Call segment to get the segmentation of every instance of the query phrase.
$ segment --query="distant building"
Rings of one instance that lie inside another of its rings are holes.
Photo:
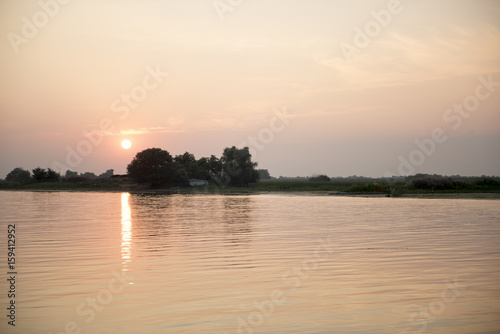
[[[208,181],[199,179],[189,179],[189,182],[190,186],[203,186],[208,185]]]

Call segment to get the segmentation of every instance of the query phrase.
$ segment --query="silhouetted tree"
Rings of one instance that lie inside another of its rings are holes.
[[[149,148],[136,154],[131,163],[127,167],[127,172],[131,179],[140,184],[148,184],[152,187],[179,185],[188,185],[189,183],[186,173],[181,171],[179,167],[174,162],[172,157],[169,152],[158,148]]]
[[[42,182],[42,181],[46,180],[47,176],[47,172],[46,170],[39,167],[33,169],[32,172],[34,180],[38,182]]]
[[[418,177],[420,178],[415,178],[409,181],[409,186],[419,189],[453,189],[454,185],[455,185],[454,181],[450,178],[446,177],[437,178],[423,177]]]
[[[89,179],[93,179],[97,178],[97,175],[95,173],[91,172],[86,172],[82,174],[80,174],[81,177]]]
[[[33,178],[36,182],[55,182],[59,181],[60,177],[59,173],[58,173],[53,170],[49,168],[47,170],[39,167],[36,168],[32,170]]]
[[[500,182],[491,178],[483,178],[474,181],[474,184],[481,186],[496,186],[500,185]]]
[[[216,157],[212,155],[210,158],[203,157],[197,160],[194,155],[186,151],[184,154],[176,156],[174,160],[177,164],[185,170],[189,178],[193,179],[197,179],[210,180],[210,170],[214,173],[221,173],[222,167],[220,160]]]
[[[220,160],[220,159],[213,155],[212,154],[208,160],[209,168],[209,169],[211,173],[217,174],[222,172],[222,163]]]
[[[309,181],[320,182],[327,182],[331,180],[328,176],[324,175],[316,175],[309,178]]]
[[[59,173],[58,173],[53,170],[49,168],[48,167],[46,174],[45,180],[49,182],[55,182],[60,180],[60,176]]]
[[[67,170],[65,174],[65,178],[71,178],[78,177],[78,172],[75,171]]]
[[[259,173],[259,177],[261,180],[266,179],[271,179],[270,173],[269,173],[267,169],[259,169],[257,170]]]
[[[6,181],[13,182],[20,182],[25,183],[31,181],[31,176],[29,171],[18,167],[9,172],[6,177]]]
[[[193,154],[189,153],[190,152],[186,152],[182,155],[178,155],[174,158],[174,162],[178,164],[178,168],[183,168],[188,176],[188,178],[196,178],[195,173],[196,175],[196,160]]]
[[[103,173],[98,176],[100,178],[109,178],[114,175],[114,169],[108,169],[107,171]]]
[[[207,158],[203,157],[196,161],[194,171],[192,178],[205,180],[209,180],[210,178],[210,166],[209,161]]]
[[[189,176],[185,170],[185,169],[181,167],[176,163],[172,166],[173,171],[172,175],[172,179],[171,183],[166,185],[177,186],[188,186],[189,184]]]
[[[249,183],[257,182],[259,179],[259,173],[255,168],[258,164],[251,161],[251,155],[247,146],[242,149],[237,149],[234,145],[233,147],[224,149],[223,154],[220,160],[221,160],[223,168],[223,172],[229,185],[234,186],[248,186]]]

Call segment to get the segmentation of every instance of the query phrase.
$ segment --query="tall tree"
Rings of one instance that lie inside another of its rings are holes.
[[[78,172],[69,170],[67,170],[65,174],[65,178],[79,177],[78,176]]]
[[[271,177],[269,171],[266,169],[258,169],[257,172],[258,170],[260,180],[267,179],[271,179]]]
[[[45,179],[50,182],[55,182],[60,180],[60,174],[50,168],[48,168],[46,173],[46,177]]]
[[[41,182],[47,179],[47,172],[46,170],[39,167],[38,167],[32,170],[33,177],[37,182]]]
[[[173,160],[177,163],[185,170],[189,178],[195,179],[210,180],[210,171],[216,171],[220,173],[221,169],[219,159],[212,155],[210,158],[203,157],[197,160],[194,155],[186,151],[184,154],[176,156]]]
[[[182,185],[190,184],[186,175],[177,167],[168,151],[163,150],[159,148],[149,148],[136,154],[131,163],[127,167],[127,173],[135,182],[143,184],[148,184],[152,187]]]
[[[220,160],[220,159],[213,155],[212,154],[208,160],[208,161],[210,172],[217,174],[222,172],[222,163]]]
[[[25,183],[31,181],[31,176],[29,171],[18,167],[9,172],[6,177],[6,181],[13,182],[20,182]]]
[[[210,167],[208,159],[204,157],[198,159],[195,164],[195,170],[193,175],[192,178],[205,180],[209,180],[210,178]]]
[[[95,173],[91,172],[86,172],[82,174],[80,174],[81,177],[89,179],[96,179],[97,177],[97,175]]]
[[[174,159],[174,163],[175,161],[177,163],[179,167],[183,168],[187,174],[189,178],[196,178],[195,173],[196,175],[196,160],[193,154],[189,153],[190,152],[185,152],[185,153],[181,155],[177,155]]]
[[[246,147],[239,149],[234,146],[233,147],[224,149],[221,159],[224,174],[229,185],[234,186],[248,186],[249,183],[257,182],[259,179],[259,173],[255,168],[258,164],[251,161],[251,155],[248,147]]]
[[[109,178],[114,175],[114,169],[108,169],[107,171],[103,173],[98,176],[100,178]]]

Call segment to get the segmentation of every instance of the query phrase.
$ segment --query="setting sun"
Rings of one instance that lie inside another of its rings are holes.
[[[130,148],[132,144],[131,144],[130,140],[123,140],[121,143],[122,148],[127,149],[129,149]]]

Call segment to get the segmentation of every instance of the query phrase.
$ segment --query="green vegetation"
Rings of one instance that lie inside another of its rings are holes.
[[[44,190],[49,191],[53,190],[68,191],[82,191],[86,190],[91,191],[99,190],[106,191],[121,191],[135,189],[140,189],[132,184],[125,184],[116,180],[106,179],[97,179],[93,180],[86,179],[78,181],[69,181],[65,180],[56,182],[30,183],[6,182],[0,182],[0,190]]]
[[[68,170],[64,177],[49,168],[45,169],[38,167],[30,171],[18,167],[12,170],[7,176],[5,181],[0,180],[0,189],[9,190],[63,190],[141,191],[149,191],[195,193],[249,193],[272,192],[309,192],[326,193],[332,195],[350,195],[400,197],[438,197],[443,196],[454,197],[459,194],[473,198],[486,198],[482,194],[490,194],[489,198],[500,198],[500,177],[469,177],[420,174],[406,177],[380,178],[369,178],[356,176],[331,178],[325,175],[315,175],[309,178],[304,177],[286,178],[272,178],[267,169],[256,169],[257,164],[252,162],[248,147],[241,149],[233,147],[224,149],[221,159],[213,156],[197,159],[189,152],[173,157],[166,151],[159,148],[149,148],[138,153],[127,167],[128,175],[115,175],[112,168],[98,176],[90,172],[80,173]],[[198,180],[204,180],[208,185],[189,187],[190,179],[195,184],[204,184]]]
[[[332,180],[328,177],[329,176],[324,175],[316,175],[309,178],[309,181],[316,182],[328,182]]]
[[[6,181],[10,182],[19,183],[26,183],[31,181],[31,177],[30,172],[21,168],[15,168],[15,169],[8,173],[6,177]]]
[[[222,157],[218,159],[213,155],[209,158],[202,158],[197,161],[193,154],[187,152],[174,158],[167,151],[157,148],[146,149],[138,153],[127,167],[128,176],[136,183],[146,185],[153,188],[179,186],[184,187],[189,186],[189,179],[195,179],[208,181],[211,180],[220,186],[246,187],[250,183],[259,181],[259,173],[255,168],[258,164],[251,161],[251,155],[248,147],[241,149],[234,147],[224,149]]]
[[[59,181],[60,175],[51,169],[49,167],[47,170],[42,168],[38,167],[32,170],[32,175],[30,172],[19,167],[18,167],[8,173],[6,177],[6,181],[10,182],[19,183],[42,182],[54,182]]]
[[[420,174],[414,176],[394,178],[333,178],[328,181],[318,181],[313,177],[308,180],[303,178],[296,178],[262,181],[258,183],[250,184],[249,188],[254,191],[280,191],[284,192],[303,191],[327,191],[333,194],[346,195],[362,194],[371,195],[384,195],[393,197],[423,195],[431,195],[437,193],[445,194],[458,193],[496,193],[500,194],[500,178],[476,177],[456,177],[428,176]]]
[[[224,185],[239,187],[246,187],[251,183],[257,182],[259,179],[259,173],[255,168],[258,164],[251,161],[251,155],[248,146],[242,149],[238,149],[234,146],[230,148],[225,148],[221,158],[222,168],[222,175],[218,179],[224,183]]]
[[[157,148],[150,148],[137,153],[127,168],[127,175],[114,175],[114,171],[111,169],[98,176],[88,171],[82,174],[68,170],[64,177],[52,170],[38,167],[32,170],[32,174],[28,171],[21,168],[16,168],[7,175],[6,182],[0,182],[0,189],[101,189],[105,190],[112,189],[166,189],[174,187],[189,187],[191,178],[194,184],[206,183],[210,181],[212,185],[220,188],[235,187],[246,187],[251,183],[258,182],[261,173],[254,168],[258,165],[251,161],[251,155],[248,147],[239,149],[234,146],[230,148],[225,148],[220,159],[213,155],[208,158],[204,157],[198,160],[189,151],[173,158],[168,151]],[[47,183],[43,186],[36,184],[41,182]],[[269,173],[264,170],[269,178]]]
[[[189,185],[189,181],[187,173],[180,163],[174,161],[171,155],[167,151],[157,148],[151,148],[142,151],[136,154],[132,161],[127,167],[127,171],[130,178],[135,182],[139,184],[144,184],[154,188],[169,186],[185,186]]]
[[[249,185],[249,188],[256,191],[281,191],[285,192],[302,191],[320,191],[339,192],[347,194],[350,193],[362,192],[369,193],[378,192],[389,194],[389,188],[386,184],[382,187],[373,185],[373,183],[384,183],[385,181],[381,179],[368,179],[374,181],[346,179],[348,178],[337,178],[330,181],[322,181],[296,180],[292,179],[263,181]]]
[[[186,151],[184,154],[176,156],[174,160],[178,165],[178,167],[183,168],[190,179],[210,180],[210,174],[217,174],[222,172],[222,164],[220,160],[216,156],[212,155],[208,158],[207,157],[203,157],[197,160],[194,155]]]
[[[432,178],[432,181],[423,180],[419,177],[411,176],[404,178],[391,179],[377,178],[333,178],[329,181],[310,181],[306,178],[294,179],[279,179],[265,180],[248,184],[248,187],[238,187],[221,185],[219,179],[214,179],[210,181],[208,186],[201,186],[170,189],[163,188],[152,191],[191,193],[252,193],[275,192],[313,192],[336,195],[388,196],[395,197],[423,197],[480,198],[500,198],[500,178],[482,177],[474,177]],[[85,179],[78,177],[72,181],[65,179],[59,182],[22,183],[16,182],[0,182],[0,189],[11,190],[45,190],[108,191],[151,191],[149,186],[135,183],[125,176],[120,177]]]
[[[32,170],[33,178],[36,182],[54,182],[59,181],[60,175],[51,169],[49,168],[46,170],[42,168],[38,167]]]
[[[257,171],[259,174],[259,179],[262,180],[270,180],[271,178],[271,176],[268,170],[266,169],[258,169]]]

